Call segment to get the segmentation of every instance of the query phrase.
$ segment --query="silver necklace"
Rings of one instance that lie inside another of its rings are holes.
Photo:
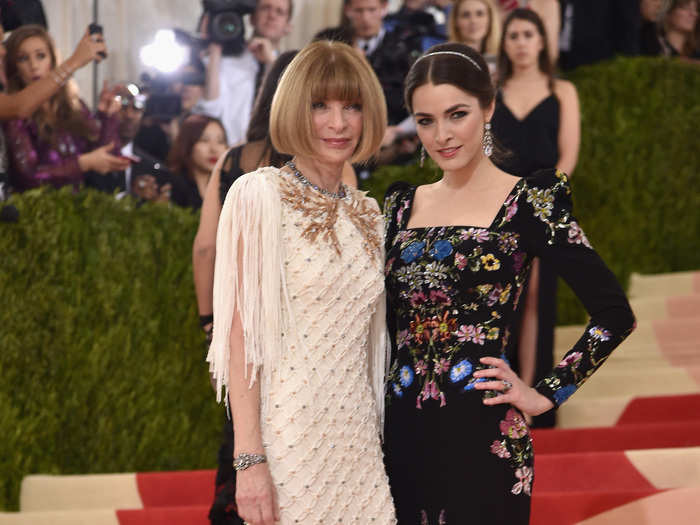
[[[294,162],[290,159],[285,165],[291,169],[292,173],[303,185],[307,186],[324,195],[334,199],[344,199],[347,195],[346,189],[345,185],[341,182],[338,192],[332,192],[318,186],[310,181],[299,171]]]

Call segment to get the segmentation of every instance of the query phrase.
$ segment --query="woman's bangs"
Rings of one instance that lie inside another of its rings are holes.
[[[317,101],[336,100],[355,103],[362,101],[362,97],[361,80],[355,69],[348,63],[337,59],[325,64],[321,64],[316,71],[311,71],[312,84],[311,89],[311,93],[312,101]]]

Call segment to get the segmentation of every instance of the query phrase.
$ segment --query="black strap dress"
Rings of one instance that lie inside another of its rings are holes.
[[[560,102],[554,94],[547,96],[522,119],[515,117],[503,100],[503,94],[499,91],[496,96],[496,104],[492,122],[494,136],[511,154],[504,159],[495,161],[497,165],[505,171],[521,177],[530,177],[539,170],[555,167],[559,159],[558,140],[560,117]],[[538,299],[537,339],[536,348],[535,377],[536,382],[543,378],[551,369],[553,362],[554,330],[556,323],[556,307],[557,285],[556,269],[549,266],[548,262],[540,260]],[[555,423],[555,415],[553,411],[535,418],[534,425],[538,427],[552,427]],[[511,347],[516,349],[519,336],[519,327],[515,326],[511,339]],[[514,368],[519,369],[517,355],[514,351]],[[518,319],[522,318],[524,300],[518,312]]]

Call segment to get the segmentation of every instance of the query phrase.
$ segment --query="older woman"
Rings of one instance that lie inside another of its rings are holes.
[[[341,183],[344,163],[365,161],[379,148],[386,124],[386,109],[380,85],[367,63],[349,45],[317,41],[301,51],[284,72],[273,101],[269,127],[274,148],[293,157],[284,168],[262,168],[239,178],[228,191],[218,227],[214,295],[214,336],[208,357],[217,385],[228,396],[236,432],[233,464],[237,471],[236,497],[239,515],[251,525],[335,523],[396,523],[380,445],[386,346],[380,216],[377,203]]]

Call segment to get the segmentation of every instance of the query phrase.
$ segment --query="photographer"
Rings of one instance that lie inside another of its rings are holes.
[[[248,14],[252,9],[251,22],[254,31],[253,36],[248,42],[244,41],[242,33],[224,42],[218,42],[210,23],[217,14],[211,9],[221,3],[215,0],[204,0],[205,11],[200,26],[200,32],[212,40],[208,47],[208,60],[206,68],[206,80],[203,99],[196,105],[194,111],[217,118],[222,121],[230,144],[237,144],[244,140],[258,85],[266,69],[276,58],[280,41],[290,31],[290,21],[293,9],[292,0],[258,0],[253,11],[250,1],[240,0],[238,8],[227,8],[239,15]]]

